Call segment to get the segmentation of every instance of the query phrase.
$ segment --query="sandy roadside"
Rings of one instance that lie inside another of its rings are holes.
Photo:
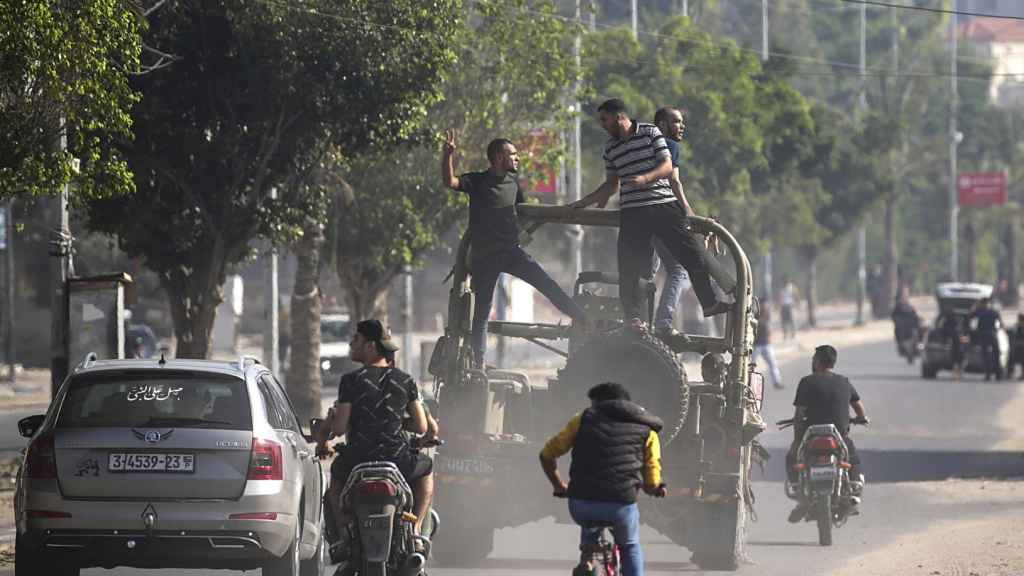
[[[929,501],[938,506],[954,503],[978,505],[992,510],[982,515],[930,525],[919,532],[902,536],[886,546],[852,559],[831,572],[827,576],[1018,576],[1024,573],[1024,519],[1018,509],[1012,511],[1007,505],[1019,505],[1024,497],[1024,481],[951,481],[915,484]]]

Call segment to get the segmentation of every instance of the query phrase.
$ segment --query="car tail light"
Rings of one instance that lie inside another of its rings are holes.
[[[259,513],[245,513],[231,514],[228,519],[235,520],[264,520],[273,521],[277,519],[277,513],[271,512],[263,512]]]
[[[811,439],[808,444],[808,449],[812,451],[835,451],[839,450],[839,446],[834,437],[828,436],[819,436]]]
[[[45,434],[32,441],[27,450],[25,458],[26,477],[36,479],[56,479],[57,475],[54,438],[52,434]]]
[[[281,445],[275,441],[263,439],[253,438],[251,458],[247,480],[283,480],[283,458]]]
[[[362,482],[357,486],[356,491],[359,496],[396,496],[396,491],[395,487],[391,482],[383,481],[371,481]]]

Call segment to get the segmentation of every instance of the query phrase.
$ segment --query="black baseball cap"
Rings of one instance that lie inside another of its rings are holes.
[[[367,319],[357,323],[356,332],[360,334],[368,340],[378,343],[382,351],[394,353],[400,349],[391,338],[390,332],[386,330],[380,321],[376,319]]]

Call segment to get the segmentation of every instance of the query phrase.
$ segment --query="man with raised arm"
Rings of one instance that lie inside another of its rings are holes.
[[[509,140],[499,138],[490,142],[486,152],[490,167],[483,171],[454,175],[453,156],[457,146],[455,132],[448,129],[444,143],[441,170],[443,184],[451,189],[466,192],[470,201],[469,235],[470,239],[470,271],[476,298],[473,315],[471,343],[474,353],[474,365],[483,368],[486,349],[486,328],[496,284],[501,273],[508,273],[525,281],[538,290],[563,313],[571,317],[575,322],[586,323],[586,314],[520,245],[516,205],[526,201],[517,177],[519,161],[517,149]]]

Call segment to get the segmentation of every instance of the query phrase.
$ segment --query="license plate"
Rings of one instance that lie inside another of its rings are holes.
[[[811,467],[810,472],[811,472],[810,476],[812,480],[819,479],[829,479],[835,477],[835,471],[833,467],[829,466],[827,467]]]
[[[113,472],[155,472],[188,473],[194,472],[195,456],[191,454],[177,453],[110,453],[108,460],[108,471]]]
[[[364,530],[386,530],[390,527],[391,517],[389,516],[382,517],[375,517],[367,518],[362,521],[361,525]]]
[[[437,463],[440,472],[451,474],[492,475],[494,472],[494,467],[492,463],[486,460],[469,458],[461,459],[443,458],[439,457]]]

